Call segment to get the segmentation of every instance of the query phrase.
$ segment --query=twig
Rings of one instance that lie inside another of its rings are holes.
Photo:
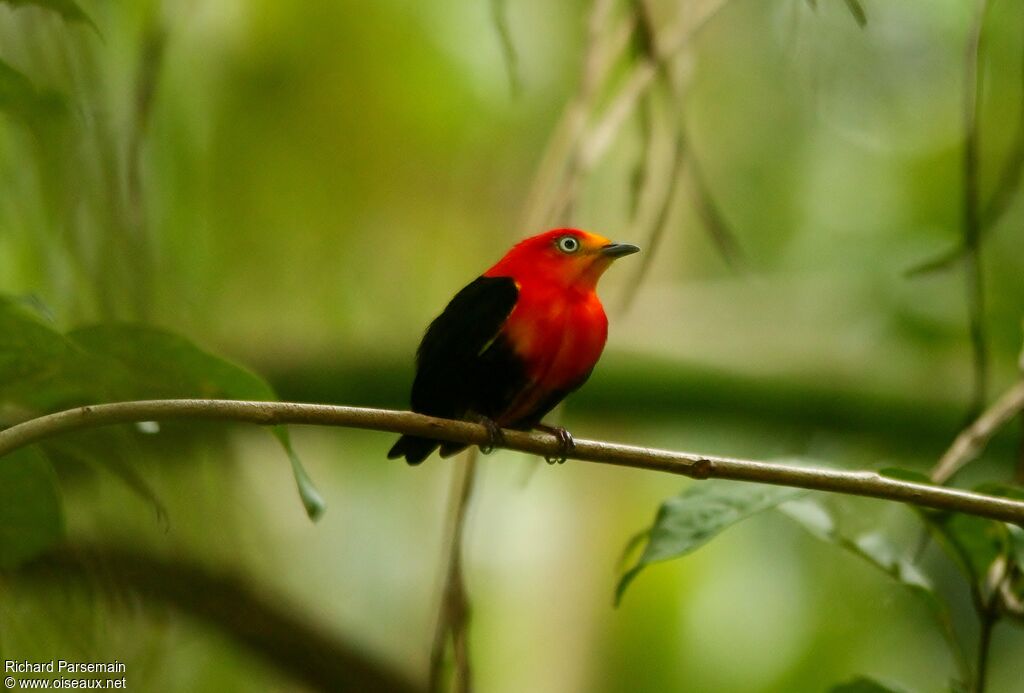
[[[577,91],[566,110],[539,171],[528,199],[527,227],[531,228],[547,224],[556,219],[564,219],[571,211],[580,179],[578,143],[586,128],[587,120],[599,87],[604,80],[612,64],[612,59],[625,44],[632,27],[627,24],[625,33],[620,32],[618,41],[605,41],[605,25],[614,5],[614,0],[593,0],[587,23],[587,39]],[[543,194],[553,187],[558,191],[553,198],[544,203]],[[555,157],[555,144],[566,147],[567,154]],[[557,175],[552,171],[558,163]]]
[[[154,100],[166,47],[167,37],[164,29],[155,23],[147,29],[136,79],[133,121],[128,143],[125,164],[126,190],[123,213],[127,232],[126,238],[133,261],[131,265],[134,269],[134,314],[141,319],[147,316],[152,297],[153,260],[146,222],[142,166],[144,140],[149,127]]]
[[[492,437],[484,425],[392,410],[300,403],[194,399],[169,399],[100,404],[76,408],[35,418],[0,431],[0,457],[22,447],[68,431],[121,423],[175,420],[212,420],[246,422],[264,425],[295,424],[326,425],[392,432],[486,446]],[[887,477],[868,471],[846,471],[695,454],[581,439],[577,439],[571,459],[670,473],[698,479],[715,478],[772,484],[877,498],[942,510],[958,512],[1024,525],[1024,501]],[[554,435],[505,430],[503,447],[542,456],[562,455],[563,445]]]
[[[655,77],[664,71],[670,60],[686,47],[707,25],[730,0],[722,0],[689,25],[682,23],[669,32],[670,37],[651,46],[651,54],[637,61],[597,123],[587,131],[587,118],[596,88],[603,80],[606,70],[595,70],[598,63],[589,57],[601,54],[595,49],[600,18],[608,13],[607,7],[602,14],[597,11],[603,0],[596,0],[590,23],[591,46],[584,64],[584,72],[579,93],[566,115],[572,134],[567,173],[557,188],[545,219],[570,220],[584,178],[602,157],[620,129],[655,82]]]
[[[978,418],[958,435],[950,447],[943,455],[931,473],[932,480],[936,483],[944,483],[955,474],[958,470],[978,456],[995,433],[1015,416],[1024,411],[1024,379],[1005,393]]]
[[[1002,606],[1001,602],[1002,588],[1008,581],[1010,574],[1010,565],[1005,555],[1000,555],[991,565],[984,579],[984,584],[979,586],[976,580],[972,590],[972,597],[979,622],[979,634],[973,693],[984,693],[987,681],[987,672],[993,631],[1002,614]]]
[[[982,213],[982,237],[993,229],[1003,217],[1019,188],[1024,168],[1024,48],[1021,49],[1020,77],[1022,81],[1021,90],[1021,101],[1015,137],[993,192]],[[950,268],[964,258],[966,250],[962,242],[933,258],[912,267],[905,272],[906,276],[916,276]]]
[[[979,76],[979,58],[982,51],[982,36],[988,0],[977,0],[976,15],[967,43],[965,58],[963,115],[964,135],[963,166],[963,243],[967,254],[965,260],[965,285],[973,359],[974,383],[968,419],[974,419],[985,407],[988,373],[988,350],[984,322],[984,301],[981,256],[981,226],[979,214],[979,137],[978,114],[981,92],[981,80]]]
[[[691,152],[687,151],[689,141],[685,124],[685,109],[686,89],[679,79],[672,79],[668,57],[658,51],[659,37],[648,2],[644,0],[635,0],[640,48],[650,62],[658,67],[656,75],[671,96],[671,111],[678,114],[679,122],[668,185],[651,230],[645,253],[624,304],[628,306],[648,270],[664,232],[675,191],[675,183],[685,160],[690,166],[690,189],[703,224],[719,252],[728,265],[735,266],[742,259],[738,243],[728,227],[720,210],[713,198],[699,163]],[[640,102],[645,102],[649,95]]]
[[[686,143],[678,134],[674,148],[670,172],[667,178],[667,187],[662,198],[645,246],[645,250],[632,280],[627,286],[622,301],[623,310],[627,309],[632,304],[638,290],[649,270],[664,233],[675,196],[676,182],[686,156]]]
[[[742,267],[744,259],[740,246],[735,236],[730,229],[719,206],[712,195],[699,160],[691,150],[688,160],[692,189],[698,212],[719,254],[730,268],[736,269]]]
[[[1024,486],[1024,409],[1023,407],[1020,416],[1020,439],[1018,443],[1017,462],[1015,473],[1015,482]],[[1024,380],[1024,348],[1022,348],[1018,360],[1018,367],[1021,378]]]
[[[635,228],[640,218],[641,204],[654,177],[651,169],[655,151],[655,111],[652,98],[649,93],[639,104],[638,115],[638,129],[640,140],[639,153],[630,178],[630,224]]]
[[[169,605],[186,614],[212,625],[252,650],[285,674],[315,690],[334,691],[381,691],[411,693],[422,689],[391,668],[369,657],[335,636],[303,620],[294,606],[284,604],[280,598],[261,594],[239,576],[224,572],[212,572],[209,568],[179,559],[171,561],[128,548],[107,546],[74,546],[45,554],[9,575],[13,580],[24,580],[35,587],[48,584],[91,583],[98,571],[121,588],[127,588],[149,600]]]
[[[521,90],[521,81],[518,64],[518,57],[508,22],[506,0],[490,0],[491,15],[500,44],[506,65],[511,93],[513,97],[518,96]]]
[[[444,574],[441,598],[431,651],[429,678],[429,690],[433,693],[440,692],[449,634],[451,638],[455,670],[452,689],[460,693],[465,693],[472,690],[472,678],[469,653],[468,632],[470,609],[462,565],[463,537],[467,513],[474,486],[476,473],[477,449],[473,448],[468,452],[465,460],[454,470],[451,498],[450,534],[443,558]]]
[[[993,630],[998,620],[998,615],[990,607],[980,614],[980,628],[974,687],[972,693],[984,693],[987,683],[987,671]]]

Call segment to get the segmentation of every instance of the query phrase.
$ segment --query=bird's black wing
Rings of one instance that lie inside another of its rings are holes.
[[[523,378],[523,368],[500,334],[501,327],[515,306],[519,292],[513,278],[481,276],[461,290],[428,328],[417,352],[417,372],[412,391],[411,403],[413,411],[445,418],[462,418],[469,410],[492,417],[511,391],[520,386]],[[438,446],[438,441],[404,435],[391,449],[388,458],[405,457],[410,464],[418,464]]]

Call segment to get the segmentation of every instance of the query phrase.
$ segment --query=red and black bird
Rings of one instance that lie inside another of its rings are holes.
[[[411,393],[412,411],[443,418],[478,420],[489,427],[493,442],[500,443],[500,428],[524,430],[541,429],[557,434],[566,453],[572,448],[572,439],[565,430],[540,424],[546,414],[586,381],[602,352],[607,337],[607,319],[596,293],[596,282],[615,259],[639,251],[638,246],[614,242],[597,235],[574,229],[556,229],[525,239],[512,248],[498,263],[456,294],[442,313],[430,324],[417,351],[417,370]],[[465,444],[404,435],[391,447],[388,458],[404,457],[409,464],[417,465],[439,447],[442,457],[464,450]]]

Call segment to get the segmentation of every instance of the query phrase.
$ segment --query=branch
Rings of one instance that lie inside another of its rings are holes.
[[[325,425],[392,432],[485,446],[491,441],[487,428],[480,424],[437,418],[405,411],[303,403],[192,399],[170,399],[123,402],[85,406],[35,418],[0,431],[0,457],[36,442],[64,432],[112,424],[175,420],[211,420],[245,422],[266,425],[291,424]],[[849,471],[789,465],[623,445],[599,441],[577,439],[571,459],[670,473],[698,479],[715,478],[763,483],[877,498],[948,511],[955,511],[1008,522],[1024,527],[1024,502],[956,489],[900,480],[867,471]],[[561,456],[563,447],[554,435],[504,430],[505,448],[545,456]]]
[[[981,221],[979,207],[979,164],[980,138],[978,115],[981,99],[982,81],[979,74],[979,64],[982,51],[982,37],[985,19],[988,8],[987,0],[977,0],[976,17],[968,38],[965,57],[963,116],[964,136],[963,159],[963,211],[962,230],[965,253],[965,285],[974,371],[973,393],[968,418],[974,418],[983,410],[986,400],[988,373],[988,349],[984,321],[984,285],[981,260]]]
[[[448,541],[444,549],[441,565],[443,570],[441,599],[431,652],[428,682],[428,690],[432,693],[441,691],[447,645],[450,636],[455,667],[452,681],[451,690],[464,693],[472,690],[472,674],[470,664],[468,634],[470,607],[462,565],[463,537],[468,509],[475,482],[477,457],[477,448],[472,448],[454,473],[449,506],[451,515]]]
[[[944,483],[963,466],[977,457],[995,433],[1012,418],[1024,410],[1024,381],[1021,381],[1005,393],[976,420],[960,433],[936,465],[931,475],[932,480],[936,483]]]

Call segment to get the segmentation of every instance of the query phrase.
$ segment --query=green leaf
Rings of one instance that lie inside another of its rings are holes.
[[[183,337],[152,327],[130,324],[107,324],[82,328],[68,333],[68,339],[97,358],[116,364],[108,369],[115,376],[109,384],[115,397],[130,399],[194,397],[268,401],[278,399],[272,387],[263,379],[242,367],[204,351]],[[295,452],[287,428],[275,425],[271,430],[288,456],[300,496],[309,518],[315,520],[322,516],[326,505]]]
[[[50,325],[42,321],[37,313],[22,303],[11,299],[0,297],[0,401],[19,404],[24,407],[47,411],[95,398],[96,381],[94,364],[86,363],[87,358]]]
[[[867,534],[852,538],[842,535],[832,516],[820,502],[812,499],[801,499],[788,502],[779,506],[778,510],[818,539],[835,545],[866,561],[921,598],[932,613],[957,663],[961,675],[966,677],[970,671],[961,644],[957,638],[948,606],[938,595],[930,581],[911,561],[899,557],[897,552],[884,537],[876,533]]]
[[[1008,532],[1004,523],[968,515],[926,512],[922,515],[942,546],[969,580],[978,585],[987,574],[990,566],[998,557],[1006,552],[1008,545]]]
[[[204,351],[185,338],[160,329],[141,325],[116,323],[90,326],[71,331],[66,336],[73,344],[105,362],[109,384],[115,396],[135,399],[192,397],[266,400],[277,399],[273,390],[266,382],[246,369]]]
[[[932,587],[929,581],[910,561],[898,558],[896,551],[889,545],[881,535],[873,533],[854,538],[850,538],[841,534],[829,512],[820,502],[810,499],[801,499],[788,502],[779,506],[777,510],[820,540],[837,545],[869,562],[900,583],[916,590],[924,590],[931,593]]]
[[[1006,548],[1010,558],[1019,568],[1024,575],[1024,528],[1010,523],[1004,523],[1007,534]],[[987,482],[975,487],[976,492],[1018,500],[1024,500],[1024,487],[999,483]]]
[[[615,601],[619,602],[628,586],[647,565],[681,556],[696,550],[722,531],[734,524],[804,493],[801,489],[739,482],[713,480],[694,483],[679,495],[662,503],[653,524],[646,534],[647,543],[635,565],[623,574],[617,586]]]
[[[138,470],[138,463],[142,456],[142,452],[134,438],[124,428],[109,427],[70,433],[43,441],[38,444],[49,459],[56,465],[63,461],[73,462],[78,466],[91,466],[112,475],[143,500],[152,506],[159,524],[166,530],[169,526],[169,516],[165,505],[151,485]]]
[[[858,676],[846,683],[836,685],[829,689],[830,693],[902,693],[902,689],[881,683],[875,679],[862,676]]]
[[[47,461],[36,451],[26,447],[0,459],[0,568],[11,568],[29,559],[60,541],[64,532],[63,512],[52,469]]]
[[[184,338],[156,328],[125,324],[99,325],[82,328],[63,335],[32,308],[16,300],[0,296],[0,401],[31,412],[48,412],[83,404],[117,400],[161,398],[219,398],[253,400],[277,400],[275,392],[264,380],[245,369],[202,350]],[[288,456],[306,513],[314,520],[321,516],[326,506],[294,450],[287,429],[279,425],[271,430]],[[99,458],[110,470],[149,501],[156,500],[141,478],[128,472],[115,451]]]

